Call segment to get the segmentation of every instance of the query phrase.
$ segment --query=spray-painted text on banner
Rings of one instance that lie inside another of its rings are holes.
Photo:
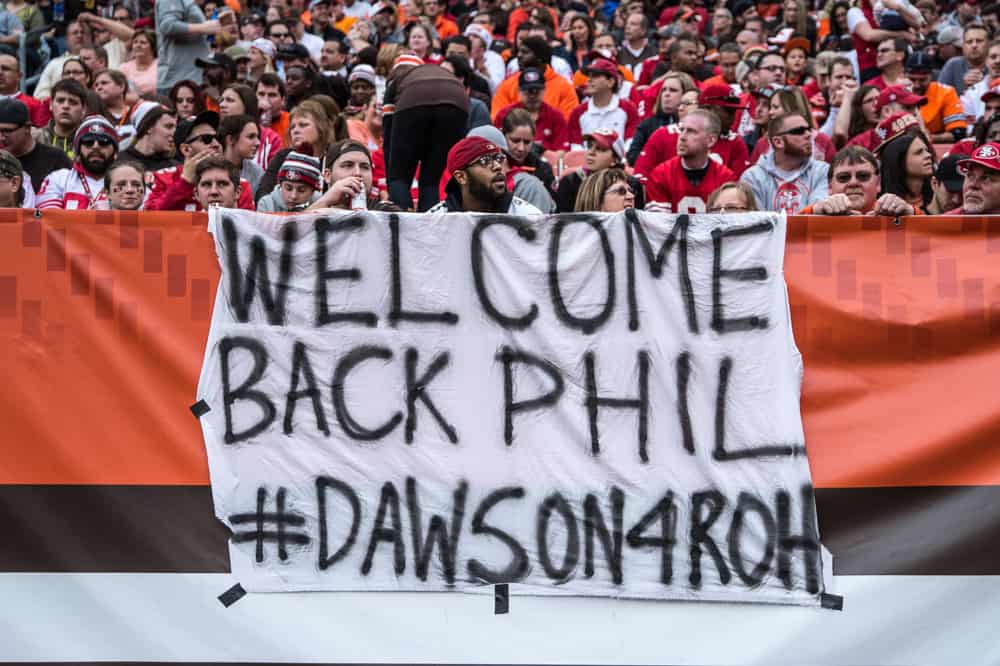
[[[249,590],[468,590],[499,582],[517,583],[514,592],[818,605],[823,588],[819,538],[799,408],[801,361],[793,339],[782,270],[786,218],[777,215],[673,216],[635,212],[530,218],[464,214],[430,215],[333,212],[280,217],[233,210],[212,210],[209,223],[222,270],[198,396],[209,409],[200,416],[207,447],[216,515],[230,528],[233,571]]]

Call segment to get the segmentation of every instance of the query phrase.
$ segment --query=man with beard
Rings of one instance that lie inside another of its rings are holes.
[[[448,153],[446,170],[450,176],[445,188],[446,196],[445,200],[430,208],[427,213],[464,212],[482,212],[505,213],[513,215],[541,215],[541,210],[508,192],[506,175],[508,167],[506,155],[496,143],[477,136],[469,136],[456,143]]]
[[[28,109],[21,101],[9,98],[0,100],[0,149],[5,149],[16,157],[30,178],[33,191],[37,191],[41,186],[46,176],[56,169],[69,168],[73,163],[60,149],[40,143],[33,138],[31,130]]]
[[[965,177],[963,188],[963,205],[961,209],[949,212],[952,214],[991,215],[1000,214],[1000,143],[995,142],[985,144],[974,151],[971,156],[959,162],[959,170]]]
[[[118,136],[114,126],[102,116],[90,116],[82,122],[74,137],[74,151],[77,159],[70,167],[54,171],[46,178],[38,192],[36,204],[38,208],[76,210],[93,209],[106,200],[104,176],[116,157],[118,148]],[[61,151],[53,149],[64,157]]]
[[[827,180],[829,165],[813,158],[813,129],[806,119],[797,114],[785,113],[770,117],[768,128],[768,138],[773,149],[744,172],[740,179],[750,187],[761,210],[778,212],[783,211],[792,214],[815,202],[826,198],[828,194]]]
[[[73,138],[86,112],[87,90],[79,81],[72,79],[62,79],[53,86],[53,94],[50,104],[53,117],[46,126],[35,131],[35,138],[39,143],[55,147],[62,151],[71,161],[74,157],[73,146]]]
[[[709,195],[723,184],[737,180],[737,175],[721,162],[711,157],[710,150],[719,138],[721,126],[716,115],[706,109],[695,109],[687,114],[679,123],[680,131],[676,149],[677,155],[654,169],[647,182],[647,196],[650,201],[663,203],[667,213],[704,213]]]
[[[846,146],[835,154],[829,169],[828,186],[829,196],[803,209],[799,214],[804,215],[848,215],[869,214],[890,216],[911,215],[916,213],[913,207],[897,195],[886,193],[880,196],[880,176],[878,160],[872,152],[861,146]]]
[[[24,172],[17,158],[7,151],[0,149],[0,208],[18,208],[23,206],[25,201]]]

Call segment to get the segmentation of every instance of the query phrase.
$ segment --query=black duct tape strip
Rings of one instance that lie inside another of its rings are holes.
[[[494,614],[505,614],[509,613],[509,584],[498,584],[494,586]]]
[[[218,597],[223,606],[227,608],[231,606],[244,597],[247,593],[241,584],[237,583],[230,588]]]
[[[843,596],[825,593],[821,594],[821,606],[826,609],[841,611],[843,610]]]
[[[200,400],[192,405],[191,404],[190,410],[196,419],[200,419],[202,416],[210,411],[210,406],[204,400]]]

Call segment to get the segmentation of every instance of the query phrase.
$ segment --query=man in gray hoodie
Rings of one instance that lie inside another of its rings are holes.
[[[740,179],[750,187],[761,210],[782,211],[793,214],[811,204],[824,199],[828,196],[828,164],[812,158],[814,130],[809,122],[798,114],[781,114],[771,117],[768,126],[768,134],[773,150],[744,172]]]
[[[211,54],[206,36],[218,34],[224,29],[220,20],[206,20],[201,8],[192,0],[158,0],[155,4],[155,23],[158,48],[157,93],[167,95],[174,84],[181,80],[189,79],[198,82],[202,82],[202,71],[196,64],[197,58],[207,58]],[[223,13],[226,21],[236,21],[231,11]]]

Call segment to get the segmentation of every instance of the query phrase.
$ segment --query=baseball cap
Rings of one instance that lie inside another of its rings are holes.
[[[310,56],[308,50],[304,45],[297,43],[287,46],[283,46],[277,50],[276,58],[280,60],[289,59],[294,59],[309,58]]]
[[[23,177],[24,172],[23,167],[17,158],[13,154],[6,150],[0,150],[0,176],[11,178],[18,176]]]
[[[247,25],[256,23],[263,25],[265,24],[265,17],[257,12],[244,15],[240,18],[240,25]]]
[[[218,113],[213,111],[204,111],[191,119],[179,121],[174,133],[174,141],[176,146],[179,146],[187,141],[193,128],[201,124],[208,124],[217,130],[220,122],[220,117]]]
[[[232,45],[224,51],[225,55],[232,59],[234,62],[238,62],[239,60],[249,58],[248,49],[237,45]]]
[[[792,37],[783,45],[782,52],[787,55],[791,51],[795,49],[801,49],[808,55],[810,52],[812,46],[810,40],[800,37]]]
[[[959,173],[964,175],[968,172],[968,168],[973,164],[977,164],[991,170],[1000,171],[1000,142],[991,142],[978,147],[974,150],[970,156],[960,159],[957,166]]]
[[[625,155],[625,149],[624,144],[616,131],[608,128],[599,128],[581,138],[584,142],[591,140],[597,145],[603,149],[611,149],[619,159],[624,159]]]
[[[907,57],[904,68],[908,71],[932,71],[934,64],[934,60],[927,54],[921,51],[916,51]]]
[[[544,75],[540,69],[532,67],[528,67],[521,71],[519,78],[518,85],[519,89],[526,90],[540,90],[545,88]]]
[[[254,40],[250,43],[250,47],[258,49],[268,57],[273,59],[275,55],[276,51],[274,44],[269,40],[265,38],[259,38]]]
[[[902,135],[912,128],[919,127],[919,123],[917,119],[913,114],[905,112],[897,112],[882,120],[874,130],[875,137],[880,141],[874,152],[878,153],[890,142],[894,139]]]
[[[235,67],[235,61],[224,53],[216,53],[204,58],[200,57],[195,59],[195,65],[202,68],[211,67],[222,67],[232,71]]]
[[[881,91],[876,102],[876,112],[892,103],[899,103],[905,106],[924,106],[928,101],[926,97],[918,95],[909,90],[904,85],[894,85],[886,88]]]
[[[963,179],[958,170],[958,164],[963,156],[955,154],[946,156],[939,162],[934,174],[938,181],[942,183],[948,191],[953,193],[962,191],[963,185]]]
[[[746,105],[743,104],[738,96],[734,95],[731,86],[724,84],[712,84],[707,86],[700,92],[698,102],[699,106],[717,106],[734,109],[745,109]]]
[[[601,74],[616,78],[620,78],[621,74],[616,66],[611,60],[604,58],[596,58],[589,63],[584,69],[584,73],[588,75]]]
[[[937,37],[937,45],[950,44],[960,46],[962,43],[962,28],[955,26],[949,26],[939,30]]]
[[[320,163],[317,158],[297,152],[292,151],[285,158],[278,172],[278,181],[290,181],[303,183],[315,189],[320,186]]]
[[[1000,97],[1000,77],[993,79],[990,83],[990,87],[981,95],[981,101],[985,102],[994,97]]]
[[[12,124],[22,127],[30,123],[30,118],[27,106],[22,102],[18,100],[10,98],[0,100],[0,122]]]

